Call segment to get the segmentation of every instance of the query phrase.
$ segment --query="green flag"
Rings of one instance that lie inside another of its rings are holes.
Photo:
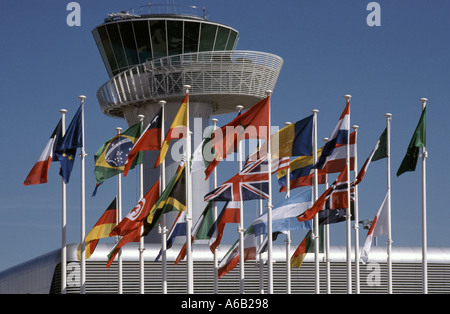
[[[94,172],[97,182],[101,182],[124,171],[125,161],[127,161],[128,155],[136,142],[142,133],[142,124],[139,122],[123,132],[118,134],[104,143],[94,155],[95,165]],[[132,169],[136,165],[142,163],[142,154],[140,153],[133,161]]]
[[[162,193],[160,197],[153,206],[144,222],[144,230],[143,235],[145,236],[152,230],[154,226],[158,224],[163,214],[172,211],[186,211],[186,185],[185,164],[184,164],[178,168],[177,171],[168,184],[165,189]]]
[[[397,172],[397,176],[399,176],[405,172],[410,171],[415,171],[416,166],[419,154],[420,147],[426,147],[426,107],[423,111],[418,124],[416,128],[412,138],[410,142],[405,156]]]
[[[387,150],[387,129],[386,127],[384,131],[382,134],[379,139],[378,144],[378,146],[374,154],[371,159],[371,161],[375,161],[388,157]]]

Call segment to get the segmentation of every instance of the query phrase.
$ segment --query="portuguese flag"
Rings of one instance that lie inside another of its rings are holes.
[[[114,137],[104,143],[98,150],[94,156],[95,163],[95,167],[94,171],[97,182],[101,182],[124,171],[124,167],[128,157],[128,155],[131,151],[134,145],[142,133],[142,124],[139,122],[121,133],[119,133]],[[135,158],[131,167],[132,169],[136,165],[142,163],[142,154],[139,152],[137,158]]]

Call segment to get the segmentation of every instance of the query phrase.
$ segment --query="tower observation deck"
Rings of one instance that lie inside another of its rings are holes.
[[[159,109],[158,101],[165,100],[165,130],[167,131],[185,95],[184,85],[189,85],[190,119],[200,118],[204,127],[209,126],[209,118],[213,115],[236,112],[236,106],[240,105],[247,109],[265,97],[266,90],[274,90],[283,62],[282,58],[266,52],[246,51],[235,50],[240,34],[230,26],[208,20],[209,13],[203,8],[169,5],[148,5],[135,9],[131,9],[117,13],[108,14],[103,23],[95,28],[92,33],[110,79],[99,88],[97,96],[102,112],[106,115],[125,119],[129,125],[137,123],[139,113],[145,116],[144,125],[150,122]],[[144,153],[144,184],[147,190],[154,182],[160,171],[153,168],[157,153],[149,151]],[[195,178],[195,172],[192,177],[195,184],[193,195],[205,195],[209,190],[209,183],[202,177]],[[193,219],[196,219],[204,207],[203,197],[193,199]],[[166,183],[170,180],[175,171],[177,163],[168,161],[169,153],[166,158]]]

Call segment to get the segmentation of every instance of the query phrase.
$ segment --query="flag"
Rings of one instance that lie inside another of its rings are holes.
[[[61,136],[62,121],[60,120],[50,137],[46,144],[37,161],[33,167],[24,181],[23,185],[30,185],[46,183],[48,179],[48,172],[51,162],[57,159],[54,153],[55,147],[56,149],[56,144]]]
[[[249,163],[242,168],[237,174],[227,181],[222,184],[218,187],[204,196],[204,201],[241,201],[257,199],[268,199],[269,179],[267,156],[267,154],[255,162]]]
[[[331,134],[323,149],[322,153],[317,162],[313,168],[322,169],[328,161],[329,155],[330,157],[338,144],[342,144],[346,145],[348,140],[347,139],[349,133],[350,127],[350,101],[348,101],[344,110],[342,113],[338,122]]]
[[[290,190],[294,189],[298,187],[314,185],[314,167],[313,156],[302,156],[295,159],[291,162],[289,167],[290,171]],[[322,169],[317,171],[318,179],[318,184],[326,184],[327,174],[332,173],[338,173],[343,171],[346,166],[346,157],[347,153],[346,144],[337,144],[333,152],[328,158],[326,163]],[[356,132],[352,132],[350,135],[350,169],[353,170],[355,162],[356,138]],[[280,192],[286,191],[286,177],[287,171],[281,171],[277,172],[278,182],[281,187]],[[321,157],[324,147],[317,149],[317,159]]]
[[[286,126],[271,136],[271,150],[272,158],[296,156],[309,156],[313,153],[312,142],[313,120],[313,115],[308,116],[308,117]]]
[[[296,195],[282,201],[275,205],[272,211],[272,232],[285,232],[293,230],[306,229],[311,229],[312,227],[311,221],[298,222],[297,217],[312,206],[312,189],[308,189]],[[265,213],[252,222],[256,235],[267,234],[267,213]]]
[[[168,184],[163,192],[151,209],[149,214],[144,222],[144,235],[147,235],[153,228],[157,224],[164,213],[176,210],[181,211],[186,211],[186,189],[185,166],[184,162],[183,165],[178,168],[176,173]]]
[[[134,230],[138,229],[140,230],[149,213],[153,206],[159,198],[160,184],[159,179],[149,190],[138,202],[135,206],[119,223],[115,228],[111,231],[110,236],[124,236],[130,233],[134,232]]]
[[[387,129],[385,129],[381,136],[379,138],[368,157],[364,163],[360,171],[359,172],[355,181],[355,184],[359,184],[362,180],[366,172],[369,165],[372,161],[375,161],[388,157],[387,152]]]
[[[347,191],[347,184],[339,184],[336,188],[331,194],[325,204],[324,208],[318,212],[319,225],[338,223],[346,220],[347,208],[348,208]],[[351,220],[354,220],[354,201],[355,203],[354,187],[351,187],[350,206]]]
[[[162,118],[162,107],[160,109],[146,128],[135,143],[128,155],[127,159],[125,163],[124,172],[124,176],[126,176],[130,168],[134,164],[133,161],[137,154],[139,156],[143,155],[138,153],[141,151],[156,150],[161,150],[161,140]]]
[[[238,263],[240,259],[238,242],[237,240],[229,250],[221,261],[218,267],[218,278],[220,278],[235,268]],[[256,247],[257,243],[253,228],[251,225],[244,233],[244,261],[251,260],[255,260],[256,254]]]
[[[188,93],[187,93],[180,107],[179,111],[178,111],[162,144],[160,152],[158,156],[155,164],[155,168],[160,165],[165,158],[171,141],[173,139],[179,139],[187,137],[187,129],[188,109],[188,105],[189,97]]]
[[[361,262],[366,263],[368,259],[373,237],[375,237],[388,234],[388,210],[387,208],[388,204],[387,200],[388,196],[387,192],[384,200],[377,213],[368,232],[360,258]]]
[[[140,242],[141,232],[140,228],[138,228],[133,230],[129,233],[124,236],[121,237],[116,243],[113,248],[108,255],[108,261],[105,268],[109,268],[120,249],[126,244],[130,242]]]
[[[262,139],[267,140],[269,136],[270,100],[270,95],[264,99],[251,107],[250,109],[234,118],[231,122],[224,126],[215,130],[209,146],[215,149],[215,156],[208,166],[205,171],[206,179],[208,178],[217,164],[229,154],[234,152],[239,142],[244,139]]]
[[[397,177],[404,173],[408,171],[415,171],[416,166],[419,154],[420,147],[426,147],[426,107],[423,110],[417,126],[410,142],[405,156],[397,172]]]
[[[299,268],[302,264],[304,259],[309,251],[311,253],[314,246],[310,244],[312,244],[312,238],[311,240],[312,233],[311,229],[306,235],[291,257],[290,264],[291,262],[291,268],[295,267]]]
[[[94,252],[100,238],[105,238],[110,237],[110,232],[114,229],[117,224],[117,216],[116,197],[114,199],[97,222],[91,230],[85,237],[85,247],[86,245],[85,256],[87,260]],[[81,258],[81,245],[79,245],[77,251],[77,257],[79,261]]]
[[[75,160],[75,156],[77,148],[82,147],[82,108],[81,104],[79,108],[68,127],[64,136],[58,142],[56,147],[55,152],[61,165],[61,169],[60,174],[62,176],[65,183],[69,183],[70,176],[73,166]]]
[[[205,153],[206,153],[205,149],[210,141],[211,141],[211,137],[213,129],[214,128],[210,127],[206,134],[207,134],[202,141],[195,150],[191,159],[191,173],[193,173],[199,171],[205,171],[209,164],[208,158],[205,158]]]
[[[191,240],[192,244],[196,239],[204,239],[202,240],[210,239],[208,233],[214,223],[214,206],[213,202],[208,202],[205,208],[197,221],[193,229],[191,236]],[[186,255],[186,242],[178,254],[175,263],[176,266]]]
[[[142,132],[142,127],[141,123],[137,123],[123,132],[118,134],[104,143],[94,155],[95,167],[94,172],[97,182],[101,182],[124,171],[126,161],[132,149]],[[142,157],[134,163],[134,164],[138,164],[142,163]]]
[[[226,223],[240,223],[240,204],[237,202],[227,202],[223,208],[217,219],[211,227],[207,235],[210,239],[209,243],[211,252],[215,253],[214,252],[220,244],[223,234]]]
[[[314,202],[313,206],[297,217],[297,218],[300,222],[313,219],[316,214],[322,209],[325,203],[331,194],[336,188],[336,187],[347,179],[347,168],[345,168],[338,177],[328,189]]]
[[[186,212],[184,211],[180,211],[177,216],[169,232],[166,242],[166,248],[169,249],[172,247],[174,241],[177,236],[186,236]],[[162,248],[161,248],[155,260],[156,261],[158,261],[162,254]]]
[[[291,161],[289,165],[290,185],[291,190],[298,187],[306,186],[310,186],[314,184],[314,177],[313,168],[314,160],[313,156],[301,156]],[[277,172],[278,182],[280,186],[280,192],[286,191],[287,180],[286,176],[287,174],[287,169],[283,169]],[[326,175],[324,175],[319,177],[318,183],[323,185],[326,181]],[[320,156],[323,148],[317,150],[317,155]]]

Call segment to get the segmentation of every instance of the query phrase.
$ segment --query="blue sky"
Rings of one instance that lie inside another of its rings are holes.
[[[363,163],[385,126],[385,113],[392,112],[392,233],[394,246],[421,246],[421,168],[396,178],[395,174],[420,116],[420,97],[428,97],[427,126],[428,246],[450,246],[450,234],[446,179],[449,175],[447,159],[449,152],[443,135],[448,132],[448,114],[450,65],[449,20],[450,3],[446,0],[412,0],[378,1],[381,8],[381,27],[369,27],[366,22],[368,1],[354,0],[286,1],[250,0],[242,1],[175,1],[179,4],[206,6],[212,20],[232,26],[241,33],[237,49],[269,52],[281,56],[284,64],[272,98],[272,124],[281,126],[287,121],[296,121],[310,114],[312,109],[318,109],[318,139],[329,136],[345,104],[343,95],[352,94],[351,123],[359,125],[358,152],[359,166]],[[89,196],[95,186],[93,155],[104,142],[114,135],[116,126],[127,128],[124,120],[108,117],[102,114],[96,98],[97,89],[109,79],[91,33],[93,28],[102,23],[107,14],[147,4],[141,1],[81,0],[81,27],[69,27],[66,23],[68,1],[17,1],[5,0],[0,3],[1,38],[0,61],[3,76],[0,85],[2,111],[0,125],[3,136],[2,166],[0,184],[0,271],[57,248],[61,246],[61,182],[56,163],[51,166],[48,184],[26,187],[21,184],[38,157],[60,117],[59,108],[68,109],[68,122],[79,107],[78,95],[87,95],[85,111],[86,127],[86,233],[92,227],[114,197],[116,180],[107,181],[94,199]],[[383,160],[371,165],[360,188],[359,219],[373,218],[384,197],[387,167]],[[78,158],[68,189],[67,243],[77,243],[80,237],[80,187]],[[129,175],[124,181],[123,215],[127,213],[137,202],[136,176]],[[332,226],[332,244],[341,245],[345,243],[345,225]],[[219,124],[226,124],[234,115],[219,116]],[[251,208],[245,221],[249,222],[256,216]],[[294,246],[300,243],[303,236],[293,237]],[[365,231],[360,231],[360,243],[365,240]],[[284,196],[275,191],[275,201]],[[218,182],[228,180],[223,173]],[[230,243],[237,237],[229,235]]]

